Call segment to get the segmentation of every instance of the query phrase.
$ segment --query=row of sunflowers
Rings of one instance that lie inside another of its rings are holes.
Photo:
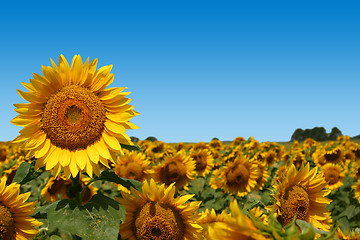
[[[0,151],[0,239],[48,239],[52,240],[67,239],[111,240],[122,239],[138,240],[249,239],[360,239],[360,146],[345,136],[330,142],[319,142],[309,139],[301,143],[295,141],[288,146],[271,142],[260,143],[252,137],[246,140],[240,136],[227,145],[215,138],[210,142],[169,144],[159,141],[140,141],[135,145],[126,133],[127,129],[138,129],[130,120],[139,114],[133,109],[124,87],[107,87],[115,80],[111,65],[97,69],[97,59],[83,62],[79,55],[75,55],[70,65],[62,54],[57,65],[52,59],[51,66],[42,66],[42,75],[34,73],[30,83],[21,83],[28,91],[16,90],[27,103],[14,104],[18,115],[10,122],[20,127],[20,135],[10,142],[1,143]]]
[[[96,193],[115,199],[124,207],[126,213],[119,230],[121,239],[309,239],[360,239],[360,145],[344,135],[336,141],[321,143],[309,138],[302,143],[294,142],[288,146],[272,142],[259,142],[251,137],[247,140],[238,136],[231,144],[224,144],[215,138],[211,142],[167,144],[161,141],[141,141],[137,143],[140,150],[124,150],[124,155],[117,155],[116,163],[109,164],[110,170],[122,179],[131,179],[143,183],[128,189],[125,185],[103,180],[93,181],[86,173],[80,176],[80,182],[83,187],[82,204],[88,203]],[[27,152],[17,144],[3,143],[0,150],[1,172],[4,177],[1,183],[3,203],[15,206],[15,214],[28,197],[32,202],[28,202],[25,208],[29,211],[36,205],[41,209],[56,201],[75,198],[71,191],[73,184],[71,180],[62,175],[56,176],[52,173],[44,171],[36,178],[21,186],[21,192],[27,192],[11,198],[6,195],[14,191],[19,194],[19,185],[11,184],[21,164],[26,163],[31,166],[32,159],[27,157]],[[76,239],[63,228],[59,229],[51,226],[51,222],[41,217],[36,220],[29,216],[19,216],[24,221],[23,228],[28,223],[38,227],[43,221],[43,226],[23,231],[28,234],[41,232],[37,239],[45,239],[50,236],[59,236],[63,239]],[[42,216],[36,213],[32,216]]]

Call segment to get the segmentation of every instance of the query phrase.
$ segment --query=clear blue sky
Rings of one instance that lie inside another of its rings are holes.
[[[98,67],[113,64],[114,81],[111,86],[116,87],[128,86],[132,103],[140,114],[132,120],[140,129],[127,131],[128,135],[144,139],[150,135],[166,142],[199,141],[209,141],[214,137],[224,140],[232,140],[238,136],[246,138],[251,136],[260,141],[288,141],[296,128],[311,128],[322,125],[329,133],[335,125],[346,135],[352,136],[360,134],[360,1],[337,1],[240,1],[193,1],[76,1],[44,2],[36,1],[2,3],[0,9],[0,71],[1,91],[0,142],[14,139],[21,128],[11,124],[10,120],[17,115],[12,104],[26,102],[17,94],[16,89],[24,89],[20,82],[29,82],[33,72],[41,74],[41,65],[50,65],[50,57],[57,62],[60,54],[71,60],[76,53],[84,58],[99,59]]]

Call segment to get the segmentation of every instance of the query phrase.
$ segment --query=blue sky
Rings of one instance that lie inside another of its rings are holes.
[[[13,104],[25,102],[17,93],[15,89],[24,89],[20,82],[28,82],[34,72],[41,75],[41,65],[50,65],[50,58],[57,62],[61,53],[70,61],[75,54],[79,54],[84,58],[99,59],[98,67],[113,64],[114,81],[112,87],[129,87],[131,103],[140,114],[131,121],[141,128],[127,131],[128,135],[144,139],[150,135],[166,142],[192,142],[209,141],[214,137],[224,140],[232,140],[238,136],[246,138],[251,136],[260,141],[288,141],[296,128],[311,128],[322,125],[329,133],[336,125],[344,135],[354,136],[360,134],[359,88],[360,83],[360,3],[356,1],[221,1],[104,1],[98,2],[86,1],[50,3],[46,1],[3,3],[0,9],[0,65],[2,90],[0,105],[2,113],[0,119],[0,141],[7,141],[16,137],[21,128],[11,124],[10,120],[16,116]]]

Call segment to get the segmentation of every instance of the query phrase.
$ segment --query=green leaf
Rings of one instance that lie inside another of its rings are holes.
[[[14,177],[13,182],[14,183],[20,183],[28,174],[30,170],[31,164],[27,162],[23,162],[18,168]]]
[[[310,224],[308,222],[301,220],[296,220],[296,224],[300,227],[301,231],[300,238],[304,240],[310,239],[314,239],[315,238],[315,234],[314,227]]]
[[[106,170],[101,173],[99,177],[94,179],[94,181],[99,180],[109,181],[112,182],[123,185],[125,187],[130,190],[130,187],[132,187],[138,190],[139,191],[141,191],[142,187],[142,183],[138,181],[130,179],[122,178],[118,177],[114,172],[110,170]]]
[[[35,162],[37,161],[33,160],[31,164],[27,162],[25,162],[21,163],[21,164],[17,170],[15,175],[13,181],[22,185],[32,180],[37,178],[44,172],[44,168],[38,169],[39,170],[35,171]]]
[[[135,142],[134,145],[132,145],[120,144],[122,148],[126,149],[130,151],[137,151],[137,152],[141,151],[141,149]]]
[[[346,207],[345,211],[343,211],[340,215],[339,213],[338,218],[340,218],[344,216],[345,216],[349,219],[353,218],[355,216],[360,212],[360,208],[356,208],[354,205],[350,205]]]
[[[125,211],[124,207],[114,200],[100,194],[96,194],[86,205],[78,205],[76,201],[67,199],[58,201],[51,204],[45,208],[50,224],[56,227],[61,231],[68,232],[84,239],[99,240],[109,239],[110,240],[115,240],[118,238],[119,224],[125,220]]]
[[[61,237],[56,235],[52,235],[51,237],[50,235],[50,240],[62,240],[62,238]]]

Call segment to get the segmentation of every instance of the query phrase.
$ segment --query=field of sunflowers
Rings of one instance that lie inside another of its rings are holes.
[[[222,142],[215,138],[209,142],[189,143],[171,143],[144,140],[133,142],[125,130],[139,128],[129,121],[140,113],[134,111],[124,87],[108,87],[114,80],[110,65],[96,69],[97,59],[83,62],[79,55],[75,55],[70,65],[62,54],[57,65],[52,59],[51,66],[42,66],[43,76],[35,73],[29,83],[21,83],[28,91],[18,90],[19,95],[29,103],[14,104],[18,115],[10,122],[21,127],[19,136],[9,142],[0,142],[0,239],[75,240],[81,239],[98,240],[184,240],[207,239],[215,240],[262,239],[360,239],[360,144],[346,136],[339,136],[336,141],[318,142],[310,138],[301,143],[296,141],[288,143],[260,142],[252,137],[248,139],[237,137],[231,142]]]
[[[216,139],[209,142],[168,144],[161,141],[138,141],[138,150],[124,150],[124,155],[119,155],[116,164],[110,164],[110,169],[104,168],[99,176],[88,177],[86,173],[79,178],[82,188],[81,205],[76,206],[72,180],[60,175],[55,178],[52,173],[41,169],[34,171],[34,159],[28,158],[27,153],[19,144],[2,143],[0,148],[3,180],[0,188],[14,188],[26,195],[28,202],[36,202],[37,209],[30,215],[40,222],[35,224],[40,233],[35,239],[97,239],[104,237],[109,239],[146,239],[175,239],[179,235],[186,239],[277,239],[360,239],[360,145],[344,135],[335,141],[321,143],[309,138],[302,143],[296,142],[287,145],[271,142],[259,142],[251,137],[247,140],[239,136],[227,145]],[[12,199],[4,194],[2,202],[12,203]],[[93,208],[100,207],[97,211],[86,212],[87,207]],[[99,210],[104,204],[108,209],[103,213]],[[100,224],[99,229],[102,233],[92,232],[97,229],[96,224]],[[120,230],[120,235],[113,238]],[[83,210],[78,206],[86,206]],[[93,238],[88,234],[95,234]]]

